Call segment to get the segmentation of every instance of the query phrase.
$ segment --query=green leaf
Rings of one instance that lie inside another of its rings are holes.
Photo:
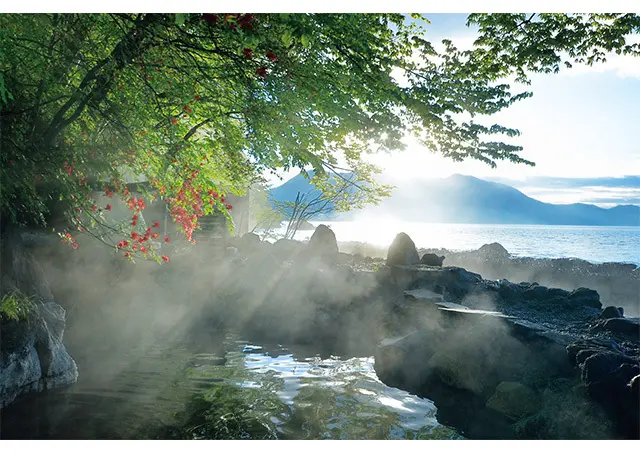
[[[291,44],[293,39],[291,34],[288,32],[284,34],[283,34],[281,38],[283,44],[287,47],[289,47]]]
[[[175,24],[180,26],[184,24],[186,17],[186,15],[182,13],[176,13],[175,16]]]
[[[309,42],[310,44],[309,37],[306,35],[302,35],[301,37],[301,41],[302,45],[306,48],[309,47]]]

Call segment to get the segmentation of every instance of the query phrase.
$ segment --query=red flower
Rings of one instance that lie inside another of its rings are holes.
[[[177,118],[173,118],[171,119],[173,123],[173,124],[177,124],[178,123],[178,119]]]
[[[248,59],[252,59],[252,49],[250,48],[244,48],[243,53]]]
[[[201,99],[202,98],[198,95],[197,95],[193,98],[197,101]]]
[[[154,229],[155,228],[159,228],[160,226],[160,225],[159,221],[155,221],[153,224]]]
[[[72,245],[74,249],[77,249],[78,248],[78,244],[77,243],[73,243],[73,245]]]
[[[139,236],[139,235],[136,231],[132,231],[131,236],[132,240],[136,240]]]
[[[159,235],[158,233],[154,233],[150,236],[154,239],[157,239]]]
[[[270,51],[269,50],[266,54],[267,58],[272,61],[277,61],[278,57],[277,56],[274,52]]]
[[[256,74],[260,77],[264,79],[266,79],[266,74],[267,68],[263,66],[261,67],[256,69]]]
[[[146,253],[147,251],[146,247],[142,246],[141,246],[140,250],[142,253]]]
[[[227,210],[232,210],[232,205],[228,204],[225,205],[227,206],[225,206]]]
[[[169,237],[165,237],[164,241],[166,242],[164,243],[168,243],[170,242],[170,238]]]
[[[94,211],[96,210],[96,206],[95,205],[91,205],[89,208],[90,211]]]
[[[130,258],[131,254],[130,252],[126,252],[125,255],[126,258]]]
[[[169,257],[165,255],[164,255],[161,257],[164,262],[169,262]]]
[[[132,250],[135,250],[133,251],[137,250],[138,246],[135,244],[133,245],[132,246]]]
[[[113,210],[112,209],[112,206],[109,204],[106,205],[106,210],[109,211]]]
[[[126,245],[124,245],[124,241],[120,241],[118,244],[118,248],[122,248]]]

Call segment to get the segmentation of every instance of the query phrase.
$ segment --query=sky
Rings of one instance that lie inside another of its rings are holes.
[[[532,91],[534,95],[497,114],[483,119],[486,124],[498,123],[521,130],[521,136],[509,141],[524,147],[521,156],[536,163],[535,167],[499,162],[496,170],[480,162],[469,161],[457,163],[431,153],[418,143],[409,141],[408,150],[374,157],[370,160],[384,169],[382,178],[395,184],[408,183],[414,178],[445,177],[457,173],[507,182],[529,195],[547,202],[592,202],[603,206],[624,203],[640,204],[640,183],[633,187],[608,186],[605,193],[599,192],[597,178],[640,175],[640,58],[612,55],[606,63],[590,68],[581,66],[555,74],[533,74],[531,86],[524,88]],[[476,30],[466,27],[466,14],[426,14],[431,23],[425,28],[433,43],[448,37],[460,48],[472,46]],[[584,186],[567,189],[538,185],[545,177],[591,179]],[[286,180],[296,173],[284,174]]]

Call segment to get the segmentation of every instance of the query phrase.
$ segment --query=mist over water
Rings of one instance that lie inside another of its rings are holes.
[[[418,248],[443,248],[453,251],[475,250],[488,243],[499,242],[515,257],[553,258],[580,258],[594,263],[613,262],[622,262],[640,265],[640,227],[570,226],[457,224],[420,223],[385,220],[365,219],[356,221],[324,222],[311,221],[315,225],[323,223],[329,225],[336,235],[339,242],[362,242],[386,249],[398,232],[403,231],[411,237]],[[303,241],[312,235],[313,231],[298,231],[295,238]]]

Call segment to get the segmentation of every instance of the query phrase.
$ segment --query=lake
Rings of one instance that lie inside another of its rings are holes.
[[[580,258],[594,263],[611,262],[622,262],[640,265],[640,227],[563,226],[528,225],[443,224],[388,221],[347,221],[343,222],[310,222],[315,225],[326,224],[335,232],[338,242],[364,242],[386,250],[398,232],[405,232],[412,238],[418,248],[445,248],[453,251],[474,250],[487,243],[500,242],[512,255],[520,257],[555,258]],[[313,231],[298,231],[295,238],[301,240],[309,238]]]

